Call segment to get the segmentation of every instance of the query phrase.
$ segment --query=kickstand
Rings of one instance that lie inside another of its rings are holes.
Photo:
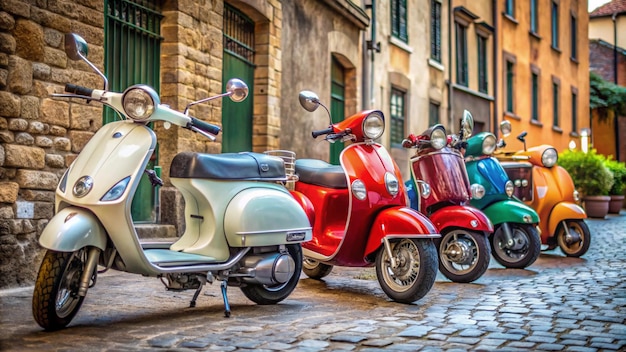
[[[227,296],[227,280],[223,280],[221,284],[221,290],[223,298],[225,308],[224,317],[229,318],[231,314],[231,311]]]
[[[201,283],[198,288],[197,288],[191,301],[189,307],[192,308],[196,306],[196,301],[203,287],[206,283],[206,278],[199,276],[198,277],[199,281],[201,281]]]

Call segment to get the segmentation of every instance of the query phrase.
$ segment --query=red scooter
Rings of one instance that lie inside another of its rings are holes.
[[[436,278],[437,266],[437,252],[433,240],[441,236],[427,217],[408,207],[405,187],[401,180],[400,170],[385,148],[374,141],[382,135],[384,130],[384,118],[381,111],[371,110],[358,113],[323,130],[311,132],[314,138],[323,135],[328,142],[351,142],[340,154],[340,167],[321,160],[307,159],[296,160],[295,169],[297,180],[292,194],[305,210],[313,227],[313,240],[303,243],[304,262],[302,271],[311,278],[320,279],[330,274],[333,266],[362,267],[375,266],[377,278],[382,289],[394,302],[411,303],[423,297],[432,287]],[[314,92],[304,91],[300,93],[300,103],[309,113],[321,106],[328,111]]]
[[[488,267],[491,254],[488,237],[494,230],[492,223],[482,211],[468,205],[472,196],[480,197],[480,187],[476,185],[470,186],[463,156],[460,151],[463,147],[473,128],[473,119],[467,110],[463,117],[459,135],[447,135],[444,127],[440,124],[434,125],[418,136],[411,134],[403,142],[403,148],[416,148],[416,154],[410,159],[411,169],[411,180],[406,182],[412,207],[427,215],[441,233],[442,238],[435,240],[439,250],[439,269],[449,280],[466,283],[474,281],[483,275]]]

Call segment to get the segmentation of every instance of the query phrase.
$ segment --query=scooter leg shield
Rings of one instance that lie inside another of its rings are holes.
[[[437,229],[442,230],[449,227],[459,227],[471,230],[489,233],[494,231],[493,225],[487,216],[483,213],[474,208],[456,205],[444,207],[436,211],[429,217]]]
[[[371,228],[370,233],[364,255],[368,256],[374,253],[382,245],[383,237],[430,238],[437,238],[441,237],[436,228],[427,217],[411,208],[403,207],[392,207],[384,210],[378,214]]]
[[[536,211],[535,211],[524,203],[514,200],[505,200],[494,203],[481,211],[489,218],[494,225],[507,222],[520,223],[535,224],[539,222],[539,217]]]
[[[93,246],[102,250],[106,249],[107,235],[105,230],[95,215],[89,211],[75,207],[68,207],[61,210],[51,219],[42,232],[39,241],[40,245],[47,249],[63,252],[72,252],[87,246]]]

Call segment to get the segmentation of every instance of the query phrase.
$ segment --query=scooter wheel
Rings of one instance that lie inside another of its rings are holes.
[[[325,264],[313,259],[305,258],[303,264],[303,271],[309,278],[318,280],[329,275],[334,266]]]
[[[534,225],[517,223],[508,223],[511,230],[513,243],[509,244],[505,239],[504,228],[500,225],[496,226],[495,232],[490,236],[490,240],[492,249],[492,253],[497,262],[507,268],[516,268],[520,269],[528,267],[536,261],[540,254],[541,250],[541,242],[538,231]]]
[[[432,287],[436,278],[438,263],[436,246],[431,239],[404,239],[391,241],[391,252],[396,266],[392,266],[392,262],[383,246],[379,250],[376,259],[376,272],[379,283],[384,292],[392,299],[397,302],[404,303],[411,303],[420,299],[428,293]]]
[[[570,234],[566,234],[561,224],[557,227],[556,240],[563,253],[569,257],[579,257],[585,254],[589,248],[591,240],[591,235],[588,227],[584,220],[580,219],[576,220],[566,220],[566,225]]]
[[[470,231],[463,229],[453,229],[441,233],[442,237],[439,242],[439,270],[449,279],[454,282],[467,283],[475,281],[485,273],[489,264],[491,253],[486,236],[480,232]]]
[[[78,292],[80,279],[84,271],[88,253],[86,247],[74,252],[65,252],[47,251],[41,264],[34,289],[32,301],[32,309],[34,318],[41,327],[48,331],[58,330],[66,327],[81,308],[85,296],[79,296]]]

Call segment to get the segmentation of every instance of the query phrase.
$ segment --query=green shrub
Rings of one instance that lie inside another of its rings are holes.
[[[613,183],[613,175],[609,169],[605,165],[605,157],[596,153],[596,149],[592,149],[587,153],[580,151],[574,151],[566,150],[559,155],[558,164],[568,171],[576,187],[582,196],[608,195]]]
[[[604,161],[606,166],[613,174],[613,184],[609,192],[610,195],[624,195],[624,191],[626,188],[626,163],[617,161],[610,157]]]

